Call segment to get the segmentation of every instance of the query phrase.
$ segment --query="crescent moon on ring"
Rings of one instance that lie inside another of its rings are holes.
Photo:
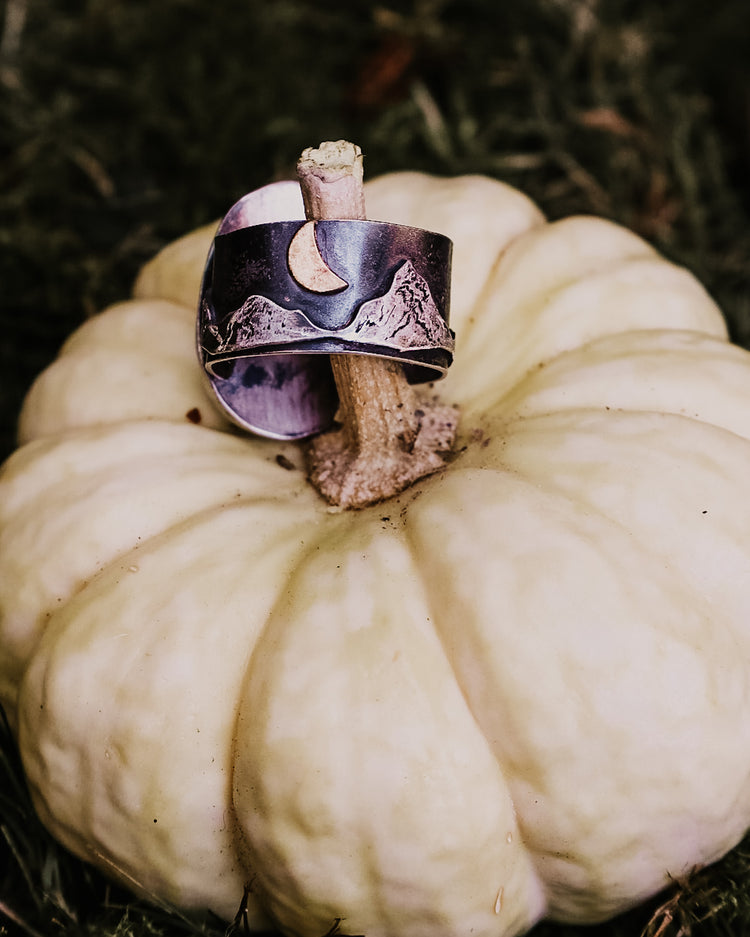
[[[346,287],[348,283],[337,275],[324,261],[317,244],[315,236],[315,221],[310,221],[303,225],[294,235],[289,245],[287,257],[289,270],[296,282],[309,291],[317,293],[331,293]]]

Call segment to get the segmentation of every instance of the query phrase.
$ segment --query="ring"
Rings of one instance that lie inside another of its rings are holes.
[[[333,354],[373,355],[400,362],[410,383],[422,383],[442,378],[453,360],[454,336],[448,325],[452,243],[446,236],[416,228],[383,222],[350,220],[305,221],[301,201],[298,217],[267,221],[276,201],[284,215],[295,214],[292,191],[284,188],[295,183],[278,183],[244,197],[230,209],[218,229],[206,264],[198,313],[198,354],[214,393],[232,421],[256,433],[278,439],[302,438],[326,429],[333,423],[338,402],[329,356]]]

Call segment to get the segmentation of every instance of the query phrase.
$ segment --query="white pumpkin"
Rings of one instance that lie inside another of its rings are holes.
[[[621,227],[590,217],[548,223],[522,194],[486,178],[440,179],[402,172],[367,184],[369,217],[440,230],[455,241],[451,323],[457,334],[456,361],[438,393],[462,411],[456,455],[447,468],[380,506],[344,513],[331,509],[306,482],[298,446],[243,436],[230,428],[213,404],[194,355],[197,286],[214,229],[206,228],[168,247],[141,273],[133,299],[105,311],[78,329],[30,392],[20,421],[21,445],[0,476],[0,698],[16,728],[35,802],[45,823],[67,846],[148,896],[233,917],[247,883],[251,924],[319,937],[340,917],[346,932],[376,937],[514,935],[542,918],[594,922],[643,900],[698,863],[712,862],[738,842],[750,821],[750,354],[728,343],[722,315],[696,280]]]

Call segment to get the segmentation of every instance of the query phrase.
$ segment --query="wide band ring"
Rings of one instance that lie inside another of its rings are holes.
[[[331,354],[373,355],[401,362],[410,383],[439,380],[452,362],[454,337],[448,325],[452,242],[443,235],[410,227],[374,221],[288,220],[254,222],[253,192],[229,211],[216,234],[204,274],[198,316],[198,353],[215,394],[230,417],[245,428],[273,438],[301,438],[328,428],[333,421],[338,399],[329,360]],[[272,186],[258,192],[267,198]]]

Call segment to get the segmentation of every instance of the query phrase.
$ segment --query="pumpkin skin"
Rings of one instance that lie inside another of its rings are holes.
[[[439,394],[462,408],[457,454],[446,469],[378,507],[343,513],[327,506],[305,481],[299,447],[236,434],[213,404],[194,358],[195,303],[213,226],[172,244],[142,271],[134,296],[79,328],[29,393],[20,422],[21,446],[0,474],[0,698],[15,726],[35,803],[46,824],[66,845],[146,896],[233,917],[248,882],[251,925],[318,937],[339,917],[348,933],[379,937],[519,934],[541,917],[592,923],[639,902],[694,866],[715,860],[737,843],[750,824],[750,407],[750,355],[729,343],[720,312],[697,281],[622,228],[595,218],[573,218],[549,224],[523,194],[479,176],[448,180],[401,172],[367,184],[368,216],[443,231],[455,242],[451,322],[457,333],[457,358]]]

